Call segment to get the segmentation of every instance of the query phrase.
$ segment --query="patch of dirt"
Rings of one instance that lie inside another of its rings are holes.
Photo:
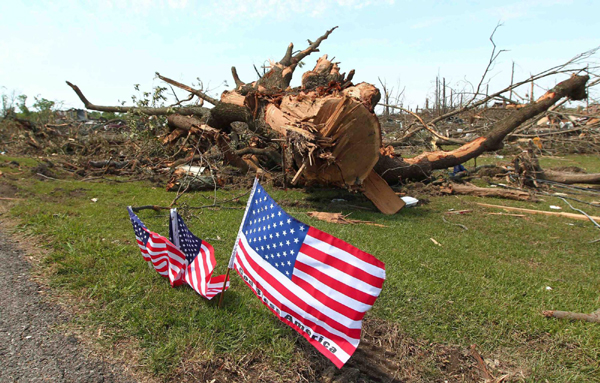
[[[0,183],[0,197],[7,198],[14,198],[16,197],[19,190],[17,187],[11,184],[5,183]]]
[[[82,198],[87,196],[86,192],[90,190],[91,189],[79,188],[72,190],[67,191],[61,188],[57,188],[48,194],[55,196],[55,195],[68,197],[71,198]]]
[[[446,382],[450,381],[473,382],[482,382],[485,376],[468,348],[424,342],[409,337],[400,330],[399,326],[382,320],[371,319],[364,322],[361,344],[353,356],[341,370],[336,368],[301,337],[297,334],[297,353],[291,359],[291,363],[277,363],[267,360],[258,352],[242,356],[236,359],[232,357],[216,356],[193,359],[186,361],[185,366],[177,370],[169,379],[180,382],[210,381],[221,382],[267,382],[280,381],[334,383],[357,383],[378,382],[385,383],[408,382]],[[496,359],[483,358],[488,373],[495,378],[503,378],[503,382],[515,381],[522,378],[521,371]]]
[[[31,173],[34,175],[42,175],[42,178],[48,177],[56,179],[57,177],[55,173],[50,169],[54,167],[53,163],[47,162],[49,163],[39,163],[38,165],[31,169]]]

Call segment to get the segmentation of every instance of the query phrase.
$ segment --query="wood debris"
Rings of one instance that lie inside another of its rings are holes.
[[[349,214],[348,215],[344,215],[341,213],[319,212],[313,211],[305,213],[310,217],[315,218],[326,222],[340,224],[365,224],[380,227],[386,227],[385,225],[379,224],[374,222],[361,220],[352,219],[348,218]]]

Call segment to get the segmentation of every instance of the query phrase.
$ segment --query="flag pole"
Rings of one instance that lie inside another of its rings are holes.
[[[246,208],[235,242],[229,262],[226,273],[225,279],[223,285],[221,294],[219,299],[218,308],[221,308],[225,291],[227,281],[228,281],[230,270],[234,268],[234,263],[241,232],[251,203],[258,183],[259,177],[259,172],[257,172],[251,192],[248,199]]]
[[[226,272],[225,279],[223,285],[221,294],[219,299],[218,308],[221,308],[225,291],[227,281],[228,281],[230,270],[230,268],[228,267]]]

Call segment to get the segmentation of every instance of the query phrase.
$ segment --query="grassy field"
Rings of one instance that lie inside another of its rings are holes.
[[[546,319],[541,311],[553,309],[587,313],[600,308],[600,242],[600,231],[589,222],[542,216],[515,217],[491,215],[475,201],[545,210],[551,205],[569,206],[554,197],[531,203],[469,197],[428,197],[429,203],[389,216],[330,203],[333,198],[345,198],[355,205],[370,206],[364,198],[338,190],[323,190],[312,193],[266,189],[296,218],[334,235],[378,257],[386,263],[387,277],[381,296],[365,319],[400,330],[399,338],[422,351],[450,346],[464,353],[475,343],[497,377],[509,373],[512,380],[541,381],[600,381],[600,329],[597,324]],[[49,252],[41,267],[54,289],[69,296],[78,308],[77,325],[99,335],[92,340],[105,350],[124,342],[139,350],[139,359],[134,362],[142,370],[166,380],[181,380],[187,365],[205,368],[204,374],[226,369],[268,367],[269,371],[260,378],[268,381],[304,379],[315,380],[328,365],[292,330],[280,323],[235,275],[221,310],[215,301],[205,301],[189,288],[170,288],[167,281],[148,268],[138,251],[126,209],[126,205],[168,205],[175,195],[149,183],[131,182],[92,183],[68,180],[35,180],[24,167],[36,165],[34,160],[16,158],[22,170],[5,166],[9,158],[2,156],[0,166],[5,195],[22,199],[12,202],[9,215],[20,220],[17,233],[42,234]],[[225,205],[227,209],[182,210],[192,232],[214,245],[218,264],[215,274],[224,273],[242,216],[247,196]],[[412,380],[441,381],[450,376],[443,361],[435,356],[407,369],[400,361],[388,370],[391,376]],[[342,211],[353,218],[378,222],[386,227],[329,224],[309,218],[304,212],[312,210]],[[579,166],[600,171],[598,158],[574,156],[541,161],[543,166]],[[151,230],[168,235],[167,212],[141,211],[139,216]],[[213,192],[188,194],[179,200],[186,206],[199,206],[212,203]],[[218,191],[218,201],[242,194],[245,190]],[[600,215],[597,207],[573,203],[593,215]],[[469,215],[443,214],[449,210],[473,210]]]

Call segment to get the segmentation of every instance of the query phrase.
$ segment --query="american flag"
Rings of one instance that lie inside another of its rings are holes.
[[[225,275],[211,277],[216,264],[213,247],[191,233],[175,209],[171,209],[170,226],[170,239],[148,230],[129,206],[128,208],[138,245],[145,260],[150,263],[159,274],[168,278],[172,287],[186,283],[199,294],[209,299],[222,291]],[[229,286],[229,281],[227,281],[226,290]]]
[[[184,222],[181,216],[177,213],[176,209],[171,209],[170,232],[170,241],[185,253],[186,266],[184,276],[184,280],[199,294],[209,299],[222,292],[225,279],[225,275],[211,276],[216,265],[216,261],[213,248],[208,242],[204,241],[192,234]],[[229,286],[229,281],[227,281],[226,290]]]
[[[357,349],[360,340],[362,319],[374,303],[380,292],[385,278],[385,265],[373,256],[354,247],[343,241],[295,219],[282,210],[256,180],[249,200],[230,263],[230,268],[234,268],[261,301],[282,321],[296,330],[340,369]]]
[[[157,272],[161,275],[169,279],[171,286],[182,285],[186,263],[185,255],[170,241],[164,237],[147,229],[146,227],[132,210],[131,207],[128,207],[129,214],[134,230],[137,242],[142,254],[144,260],[151,263]]]

